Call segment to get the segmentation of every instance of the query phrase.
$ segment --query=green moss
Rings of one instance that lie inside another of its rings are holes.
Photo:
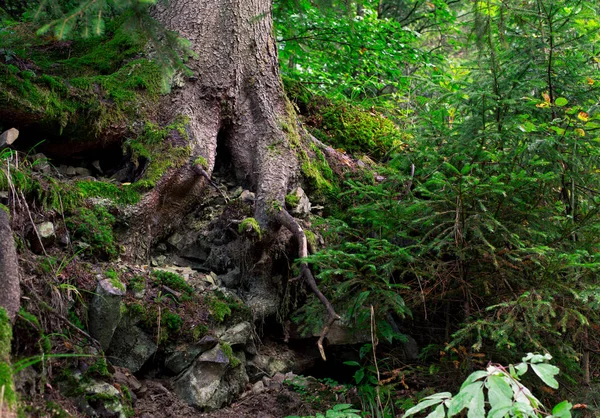
[[[104,357],[100,357],[87,369],[85,374],[88,376],[106,377],[110,377],[112,375],[108,369],[108,365]]]
[[[304,230],[307,240],[308,244],[312,247],[312,249],[316,250],[317,246],[317,243],[316,236],[312,231],[304,229],[306,230]]]
[[[115,288],[120,290],[125,291],[126,289],[125,285],[120,281],[118,273],[114,270],[106,270],[105,275],[110,281],[111,285]]]
[[[183,325],[183,319],[177,314],[168,311],[163,313],[161,319],[161,324],[167,327],[168,330],[173,333],[178,333]]]
[[[113,258],[117,256],[118,252],[113,232],[113,226],[116,220],[113,215],[110,214],[107,209],[101,206],[94,206],[92,209],[84,207],[80,208],[70,217],[66,220],[67,226],[75,238],[87,244],[83,249],[86,254],[99,256],[105,258]]]
[[[194,289],[186,282],[184,278],[174,273],[159,270],[155,270],[152,274],[158,284],[164,285],[174,290],[182,292],[189,297],[193,296]]]
[[[239,224],[238,228],[238,232],[241,233],[252,231],[257,234],[257,235],[260,240],[262,236],[262,232],[260,226],[256,220],[255,218],[246,218]]]
[[[208,163],[205,157],[199,156],[194,160],[194,164],[196,165],[200,165],[204,170],[207,170],[208,168]]]
[[[146,316],[147,312],[146,308],[142,305],[139,303],[132,303],[127,305],[129,314],[133,316],[144,317]]]
[[[299,204],[300,198],[295,194],[287,194],[285,198],[286,205],[287,205],[290,207],[295,207]]]
[[[198,340],[207,334],[208,334],[209,329],[207,325],[203,324],[195,325],[192,329],[192,337],[194,340]]]
[[[5,211],[9,216],[10,214],[10,209],[6,206],[2,204],[0,204],[0,210],[1,210]]]
[[[15,407],[16,403],[16,394],[14,390],[13,375],[10,360],[10,355],[12,335],[12,331],[11,322],[5,309],[0,306],[0,388],[4,388],[4,403],[11,409]]]
[[[214,296],[209,296],[206,301],[208,305],[210,312],[214,319],[218,322],[223,322],[226,318],[226,317],[231,315],[232,311],[228,303]]]
[[[233,354],[233,350],[231,346],[227,343],[221,342],[220,346],[223,352],[228,358],[230,362],[231,367],[235,368],[241,364],[241,361]]]
[[[82,198],[87,198],[98,197],[112,199],[116,204],[128,205],[137,203],[140,199],[140,194],[131,187],[127,185],[124,185],[119,187],[112,183],[96,181],[77,181],[76,186]]]
[[[144,277],[136,275],[137,276],[132,276],[129,280],[129,288],[133,291],[137,293],[142,292],[146,287],[146,282]]]

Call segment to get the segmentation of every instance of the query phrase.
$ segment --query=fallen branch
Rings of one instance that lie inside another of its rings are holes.
[[[306,262],[300,261],[300,268],[301,270],[300,275],[306,282],[312,291],[324,306],[327,312],[327,316],[324,327],[322,328],[318,342],[318,347],[322,358],[326,361],[326,357],[323,346],[323,342],[334,322],[341,317],[336,313],[332,304],[320,290],[310,269]],[[308,248],[306,235],[296,219],[289,214],[286,209],[282,209],[275,215],[275,219],[294,234],[298,242],[299,248],[299,256],[300,260],[308,256]]]

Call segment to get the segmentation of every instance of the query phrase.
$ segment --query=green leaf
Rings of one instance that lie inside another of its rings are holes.
[[[476,392],[468,406],[468,411],[467,418],[480,418],[485,416],[485,403],[483,389]]]
[[[344,361],[344,365],[353,366],[361,367],[360,366],[360,364],[358,362],[354,361],[346,361],[345,363]]]
[[[560,370],[558,367],[545,363],[539,363],[535,364],[531,364],[531,366],[534,371],[543,382],[550,387],[554,389],[557,389],[559,385],[554,376],[558,374]]]
[[[427,416],[426,418],[445,418],[445,414],[444,405],[442,404],[440,404],[437,408],[428,415]]]
[[[357,370],[354,375],[355,382],[358,384],[362,381],[365,375],[365,371],[364,368],[360,368],[362,369]]]
[[[478,395],[478,392],[482,392],[483,388],[483,382],[475,382],[461,389],[459,393],[454,397],[450,403],[448,413],[448,418],[456,415],[469,406],[474,397]]]
[[[431,406],[436,405],[441,403],[446,399],[444,398],[439,398],[435,399],[425,399],[420,402],[415,406],[406,411],[406,412],[403,416],[403,418],[405,418],[411,416],[420,412]],[[440,405],[443,410],[443,405],[444,404]]]
[[[569,402],[567,401],[563,401],[555,406],[552,411],[552,416],[558,418],[570,418],[571,416],[571,410],[573,405]]]
[[[488,376],[488,372],[486,371],[481,370],[475,372],[468,376],[461,386],[461,390],[465,387],[482,378]]]
[[[513,391],[508,382],[500,375],[491,375],[487,380],[485,384],[488,390],[488,398],[492,409],[499,409],[512,403]]]
[[[565,106],[568,102],[568,100],[566,98],[560,97],[555,100],[555,105],[561,107]]]

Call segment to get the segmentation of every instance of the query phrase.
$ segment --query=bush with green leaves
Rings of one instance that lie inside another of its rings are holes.
[[[568,401],[564,401],[555,406],[550,413],[528,388],[521,383],[520,378],[530,369],[542,380],[544,384],[554,389],[558,389],[558,383],[554,377],[560,372],[557,367],[547,363],[552,357],[548,354],[543,355],[530,353],[520,363],[506,367],[496,364],[490,364],[487,369],[474,372],[465,380],[457,394],[453,396],[450,392],[437,393],[427,397],[404,413],[403,418],[409,417],[419,413],[429,408],[435,408],[427,417],[434,418],[442,418],[456,416],[466,409],[468,417],[479,418],[503,418],[508,417],[531,418],[545,417],[550,418],[570,418],[572,406]]]
[[[351,404],[337,404],[323,414],[318,413],[314,416],[301,417],[297,416],[289,416],[285,418],[361,418],[360,411],[353,408]]]

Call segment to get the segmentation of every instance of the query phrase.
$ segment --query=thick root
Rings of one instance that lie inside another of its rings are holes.
[[[327,316],[318,341],[318,347],[323,360],[327,360],[323,346],[323,342],[334,322],[341,318],[336,312],[332,304],[320,290],[312,273],[307,263],[301,261],[300,265],[301,271],[300,276],[304,279],[311,290],[317,297],[325,307],[327,312]],[[308,248],[306,235],[296,219],[289,214],[286,209],[281,209],[275,216],[276,221],[289,230],[294,234],[298,242],[299,248],[299,258],[302,259],[308,256]]]

